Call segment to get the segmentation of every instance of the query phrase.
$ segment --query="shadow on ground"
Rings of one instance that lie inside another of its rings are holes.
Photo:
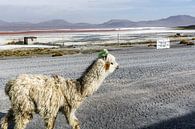
[[[139,129],[195,129],[195,112],[191,112],[193,113],[190,113],[180,117],[174,118],[168,120],[162,121],[162,122],[151,125],[141,128]]]
[[[4,113],[0,112],[0,119],[4,117],[6,113]]]

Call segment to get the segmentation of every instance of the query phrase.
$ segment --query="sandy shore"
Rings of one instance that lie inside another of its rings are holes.
[[[183,47],[159,50],[146,48],[147,47],[139,47],[119,49],[111,52],[115,55],[120,65],[120,69],[106,79],[105,81],[98,91],[93,96],[88,98],[79,109],[76,114],[80,120],[82,129],[194,129],[195,127],[195,80],[195,46],[189,46],[187,47]],[[0,117],[4,116],[10,106],[9,100],[4,93],[4,86],[7,80],[14,77],[19,74],[24,73],[41,74],[45,74],[49,75],[54,74],[58,74],[65,77],[72,78],[78,78],[82,72],[92,61],[97,56],[97,52],[93,54],[72,55],[59,57],[46,57],[15,59],[0,60],[0,96],[1,94],[0,103]],[[30,124],[29,122],[27,129],[43,129],[43,121],[37,115]],[[55,129],[71,129],[66,123],[65,117],[61,114],[59,114],[56,122]]]

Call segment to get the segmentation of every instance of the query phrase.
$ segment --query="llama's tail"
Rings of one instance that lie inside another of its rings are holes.
[[[9,97],[9,93],[11,88],[14,83],[15,80],[11,80],[7,82],[5,88],[5,92]]]

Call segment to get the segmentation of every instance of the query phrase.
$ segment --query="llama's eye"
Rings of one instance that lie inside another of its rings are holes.
[[[111,61],[111,65],[113,65],[113,63]]]

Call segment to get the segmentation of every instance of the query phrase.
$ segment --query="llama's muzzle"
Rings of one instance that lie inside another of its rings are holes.
[[[119,65],[117,65],[116,69],[119,69]]]

